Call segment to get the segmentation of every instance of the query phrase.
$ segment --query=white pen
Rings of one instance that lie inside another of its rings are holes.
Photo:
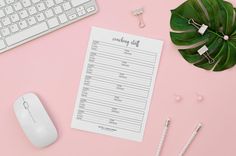
[[[160,156],[164,142],[167,135],[168,130],[170,123],[170,119],[167,119],[165,122],[164,128],[161,136],[161,140],[160,141],[157,149],[156,156]]]
[[[197,135],[199,131],[202,127],[202,125],[203,124],[199,123],[196,128],[193,132],[187,143],[185,145],[179,155],[179,156],[183,156],[186,152],[193,141]]]

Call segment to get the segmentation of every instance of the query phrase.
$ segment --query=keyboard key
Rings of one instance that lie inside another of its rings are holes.
[[[91,0],[71,0],[72,5],[75,7],[87,2]]]
[[[70,15],[69,18],[71,20],[75,19],[77,16],[76,14],[72,14],[74,15]]]
[[[37,7],[39,11],[42,11],[46,9],[45,4],[44,3],[41,3],[37,4]]]
[[[23,29],[27,27],[28,25],[26,21],[22,21],[20,22],[19,23],[20,29]]]
[[[58,4],[63,3],[63,0],[55,0],[56,4]]]
[[[34,3],[37,3],[41,1],[39,0],[30,0]]]
[[[78,7],[77,6],[76,11],[79,12],[84,10],[86,9],[82,6]]]
[[[0,2],[0,7],[2,7],[6,5],[4,1],[2,0]]]
[[[67,16],[74,14],[76,14],[77,13],[75,8],[73,8],[67,11],[66,12]]]
[[[59,23],[57,19],[58,18],[53,18],[49,20],[48,21],[49,28],[53,28],[59,25]]]
[[[63,9],[66,11],[70,9],[71,9],[71,4],[68,2],[64,3],[63,4]]]
[[[30,7],[28,10],[29,14],[32,15],[36,14],[37,12],[36,8],[33,6],[34,7]]]
[[[15,22],[19,21],[19,17],[18,14],[12,14],[10,17],[12,22],[14,23]]]
[[[23,8],[21,3],[20,2],[16,2],[18,3],[13,4],[14,9],[17,11],[21,10]]]
[[[27,22],[30,24],[28,25],[32,25],[36,24],[36,21],[34,17],[31,17],[27,19]]]
[[[34,36],[42,33],[48,30],[48,26],[47,26],[46,22],[44,22],[39,24],[24,30],[13,35],[6,38],[6,42],[9,46],[17,43],[27,39]]]
[[[18,28],[17,24],[14,24],[10,26],[10,28],[11,32],[15,33],[16,32],[20,29]]]
[[[28,17],[28,14],[26,10],[23,10],[19,12],[20,16],[20,17],[24,19],[24,18]]]
[[[10,24],[11,23],[9,18],[7,17],[5,18],[3,18],[2,21],[3,25],[6,26]]]
[[[68,21],[67,16],[64,14],[58,16],[60,21],[62,24]]]
[[[50,10],[46,10],[45,13],[46,17],[48,18],[53,17],[54,13],[53,13],[52,9],[48,9]]]
[[[14,3],[14,0],[6,0],[7,4],[9,4]]]
[[[6,3],[9,4],[14,3],[14,0],[6,0]]]
[[[9,6],[5,8],[6,15],[7,13],[8,15],[12,13],[13,13],[13,9],[12,6]]]
[[[96,7],[92,6],[88,8],[87,7],[87,12],[91,12],[95,10],[95,8]]]
[[[0,49],[4,49],[6,46],[3,40],[0,40]]]
[[[9,29],[7,28],[3,29],[2,28],[1,32],[4,37],[9,35],[10,33]]]
[[[37,20],[40,22],[46,19],[45,18],[45,17],[43,13],[39,13],[41,14],[36,15]]]
[[[55,5],[53,0],[46,0],[45,2],[47,7],[49,8],[54,6]]]
[[[0,18],[4,17],[5,15],[4,11],[2,10],[0,10]]]
[[[62,12],[62,10],[61,6],[58,6],[54,8],[54,12],[57,14],[63,13]]]
[[[77,13],[79,14],[77,15],[82,16],[86,14],[86,12],[87,11],[83,10]]]
[[[24,7],[29,7],[31,4],[30,0],[21,0]]]

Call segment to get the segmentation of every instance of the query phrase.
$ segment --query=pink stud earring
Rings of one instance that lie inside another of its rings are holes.
[[[182,97],[179,95],[175,95],[175,101],[177,102],[181,102],[182,101]]]
[[[203,102],[204,101],[204,97],[201,95],[197,94],[197,101],[199,102]]]

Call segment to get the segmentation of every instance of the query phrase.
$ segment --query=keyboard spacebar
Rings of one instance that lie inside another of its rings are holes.
[[[48,26],[47,26],[46,22],[44,22],[39,24],[38,24],[34,26],[22,31],[11,36],[6,38],[6,44],[7,42],[8,46],[10,46],[14,44],[18,43],[32,37],[34,37],[34,36],[44,32],[48,30]]]
[[[75,7],[82,4],[87,2],[91,0],[71,0],[72,5]]]

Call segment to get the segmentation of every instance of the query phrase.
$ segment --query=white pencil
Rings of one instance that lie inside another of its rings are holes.
[[[193,132],[187,143],[185,145],[179,155],[179,156],[183,156],[186,152],[191,144],[194,140],[202,126],[202,125],[203,124],[199,123],[196,128]]]
[[[165,123],[163,131],[161,136],[161,140],[160,141],[157,149],[156,156],[160,156],[164,142],[167,135],[168,130],[170,123],[170,119],[167,119]]]

